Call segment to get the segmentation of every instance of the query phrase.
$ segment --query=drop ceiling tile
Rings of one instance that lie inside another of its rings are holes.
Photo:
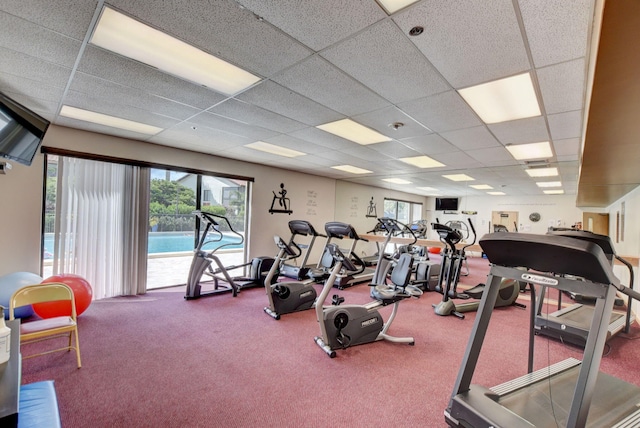
[[[379,96],[319,56],[313,56],[276,75],[273,79],[275,82],[327,107],[347,116],[351,116],[386,107],[390,104]]]
[[[547,114],[552,114],[582,109],[584,104],[585,90],[585,76],[586,72],[584,59],[571,61],[543,68],[536,71],[542,95],[545,110]]]
[[[172,126],[178,123],[178,120],[159,115],[152,112],[131,106],[124,106],[121,104],[107,101],[103,99],[97,98],[75,91],[69,91],[63,101],[66,105],[129,120],[163,128],[167,126]]]
[[[314,144],[304,140],[293,137],[289,135],[283,135],[281,134],[276,136],[265,139],[263,141],[276,145],[287,148],[303,152],[307,154],[313,154],[322,153],[330,150],[325,147],[320,145]]]
[[[33,81],[20,76],[3,74],[0,80],[0,89],[6,93],[18,93],[23,95],[28,98],[34,97],[33,98],[45,101],[58,102],[64,93],[64,87],[59,87],[47,85],[46,82]]]
[[[211,129],[216,129],[226,133],[242,136],[253,141],[268,139],[279,134],[277,132],[255,126],[237,121],[213,114],[207,111],[206,111],[190,118],[189,121],[197,126],[205,126]]]
[[[362,146],[355,144],[351,146],[340,149],[341,153],[345,153],[348,155],[355,156],[366,161],[375,162],[390,160],[391,158],[385,155],[378,151],[374,150],[372,146],[376,145]]]
[[[68,68],[72,68],[81,47],[81,42],[53,31],[45,29],[25,20],[0,11],[0,42],[0,46],[15,51]]]
[[[582,110],[577,110],[577,111],[548,115],[548,119],[551,136],[554,141],[562,139],[577,138],[581,137],[582,121]]]
[[[16,16],[23,18],[28,21],[56,32],[82,41],[89,29],[88,24],[90,23],[96,9],[96,2],[83,0],[53,0],[45,2],[38,0],[3,0],[2,5],[2,10]]]
[[[265,81],[258,85],[235,97],[239,100],[254,104],[260,107],[309,125],[313,126],[345,118],[341,114],[325,107],[320,104],[287,89],[282,86],[270,81]]]
[[[430,95],[447,90],[449,87],[427,60],[391,21],[384,21],[369,28],[355,36],[322,52],[321,55],[377,93],[394,104]]]
[[[201,110],[179,103],[136,89],[128,87],[83,73],[77,71],[69,89],[73,91],[79,92],[91,97],[96,97],[104,100],[109,103],[126,105],[159,114],[179,120],[185,120],[201,111]]]
[[[225,117],[264,128],[283,133],[287,133],[306,128],[307,125],[270,111],[242,101],[234,99],[228,99],[223,102],[209,109],[209,112]]]
[[[484,148],[480,149],[470,150],[466,150],[465,153],[474,159],[485,164],[489,164],[496,165],[495,162],[501,162],[502,165],[506,161],[508,161],[508,164],[513,164],[514,160],[513,156],[502,146],[498,147]]]
[[[447,141],[438,134],[431,134],[425,136],[403,139],[399,141],[408,147],[413,149],[422,154],[431,156],[440,153],[455,152],[459,151],[457,147]]]
[[[117,128],[110,127],[91,123],[65,117],[60,116],[56,120],[56,125],[98,133],[134,140],[146,141],[149,137],[149,135],[129,131]]]
[[[454,88],[461,88],[516,74],[528,70],[530,66],[512,0],[472,1],[461,2],[451,1],[432,0],[423,2],[399,14],[393,18],[406,35],[412,27],[420,23],[425,29],[421,35],[409,38],[439,71]]]
[[[407,115],[395,106],[388,107],[352,117],[352,119],[359,123],[397,140],[405,138],[428,135],[432,133],[432,131]],[[396,130],[392,125],[395,123],[402,123]]]
[[[536,0],[519,0],[520,9],[535,66],[540,67],[585,56],[587,52],[587,47],[589,43],[591,21],[594,11],[595,0],[575,0],[568,2],[554,2],[552,7],[547,3]]]
[[[274,165],[286,158],[281,156],[260,151],[241,146],[236,146],[225,149],[221,152],[221,156],[228,156],[232,158],[245,160],[249,162],[264,164],[272,163]]]
[[[554,140],[553,147],[554,145],[554,150],[557,156],[578,156],[580,151],[580,138],[569,138],[571,139]]]
[[[203,50],[254,73],[267,77],[299,61],[313,52],[266,22],[260,20],[250,11],[238,6],[236,2],[229,0],[218,0],[213,3],[200,1],[190,2],[145,1],[133,2],[129,0],[114,0],[109,2],[119,9],[143,21]]]
[[[380,154],[381,158],[385,158],[388,157],[396,159],[404,157],[411,157],[420,156],[424,154],[400,142],[396,141],[390,141],[371,145],[369,147]]]
[[[466,128],[481,125],[481,121],[456,91],[448,91],[442,93],[413,101],[398,104],[398,107],[407,114],[426,126],[436,132],[444,132],[462,128]]]
[[[441,136],[461,150],[470,150],[491,147],[500,146],[500,144],[492,134],[488,130],[485,126],[478,126],[476,127],[468,128],[451,131],[440,133]]]
[[[3,75],[3,80],[7,78],[6,76],[15,76],[32,81],[44,83],[51,86],[59,88],[65,88],[71,74],[72,69],[35,58],[26,54],[5,48],[0,47],[0,58],[3,58],[0,62],[0,74]]]
[[[179,141],[179,147],[191,150],[201,149],[210,154],[219,154],[225,150],[253,142],[251,139],[237,135],[199,125],[189,122],[183,122],[161,132],[150,139],[151,142],[172,141],[174,146],[176,141]]]
[[[291,136],[323,146],[331,150],[340,150],[341,148],[348,147],[352,142],[314,127],[307,127],[307,128],[289,133]]]
[[[379,20],[386,18],[386,14],[374,1],[354,1],[326,0],[321,2],[289,0],[282,0],[275,2],[266,2],[259,0],[238,0],[241,4],[256,14],[316,51],[321,50],[355,33]]]
[[[130,87],[194,107],[204,109],[209,108],[227,98],[214,91],[206,89],[201,86],[164,73],[156,69],[140,63],[92,46],[88,46],[79,64],[78,71],[98,77],[121,85]]]
[[[512,144],[518,144],[545,141],[549,141],[550,138],[547,129],[544,117],[540,116],[538,117],[510,121],[497,124],[488,125],[489,129],[503,145]]]
[[[434,155],[433,158],[437,160],[451,168],[474,168],[481,167],[483,164],[472,157],[461,151],[456,152],[442,153]]]
[[[48,120],[53,122],[58,110],[59,106],[57,101],[45,100],[36,98],[29,94],[23,91],[17,92],[12,92],[11,88],[2,88],[2,92],[4,93],[15,101],[32,110]]]

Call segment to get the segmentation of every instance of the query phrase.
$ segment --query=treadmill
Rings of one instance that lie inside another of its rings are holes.
[[[526,234],[505,232],[485,235],[479,243],[491,263],[487,284],[448,406],[444,413],[446,423],[453,427],[503,427],[508,428],[529,427],[637,427],[640,420],[640,388],[599,371],[607,334],[607,327],[617,290],[635,299],[640,299],[640,294],[622,285],[613,272],[611,264],[601,247],[591,242],[562,236]],[[523,376],[492,388],[471,384],[488,326],[499,291],[499,285],[504,277],[565,291],[575,291],[597,299],[582,361],[570,358],[543,369],[532,371],[533,341],[530,342],[529,372]]]
[[[368,242],[368,240],[359,236],[351,224],[340,222],[327,222],[325,225],[325,231],[328,239],[325,248],[326,253],[328,250],[328,244],[334,239],[350,239],[352,242],[348,250],[345,250],[345,254],[355,263],[356,267],[359,267],[357,271],[351,271],[343,270],[338,274],[334,283],[334,287],[341,289],[347,288],[365,282],[371,282],[375,272],[375,268],[366,267],[365,264],[356,253],[355,248],[358,241]]]
[[[294,259],[300,256],[304,251],[304,255],[299,265],[286,263],[282,263],[280,270],[280,275],[300,281],[308,279],[310,270],[319,267],[319,263],[315,264],[307,264],[313,246],[317,237],[326,237],[325,235],[318,233],[308,221],[302,220],[291,220],[288,224],[291,234],[288,246],[293,247],[298,254],[291,259]],[[294,239],[298,236],[311,236],[310,240],[308,244],[296,243]]]
[[[594,312],[594,305],[585,303],[576,303],[561,309],[559,300],[558,310],[549,314],[543,313],[544,299],[547,287],[541,287],[541,295],[538,301],[536,312],[535,325],[536,334],[542,334],[584,348],[588,336],[590,323]],[[568,230],[551,230],[547,235],[561,236],[584,240],[596,244],[601,247],[611,267],[616,259],[620,261],[630,270],[630,288],[633,289],[633,268],[628,262],[616,255],[611,239],[607,236],[593,233],[588,231]],[[612,311],[607,328],[607,341],[622,331],[629,332],[632,321],[631,305],[627,304],[627,312]],[[580,293],[571,293],[569,295],[580,296],[579,300],[586,302],[595,300],[587,298]]]

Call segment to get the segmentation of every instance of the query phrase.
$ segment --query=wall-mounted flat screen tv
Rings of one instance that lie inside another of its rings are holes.
[[[458,211],[458,198],[436,198],[435,205],[435,211]]]
[[[36,153],[49,126],[50,122],[31,111],[0,92],[0,157],[10,159],[28,166],[31,164]]]

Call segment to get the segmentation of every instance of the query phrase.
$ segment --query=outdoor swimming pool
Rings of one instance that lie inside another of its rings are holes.
[[[149,254],[182,252],[191,252],[194,248],[194,234],[187,232],[149,232],[148,249]],[[209,244],[203,247],[204,250],[210,251],[224,244],[232,244],[239,241],[238,236],[224,236],[221,241]],[[54,246],[54,241],[53,234],[45,234],[44,244],[45,248],[45,258],[51,258]],[[236,245],[230,245],[223,247],[226,249],[242,249],[243,245]]]

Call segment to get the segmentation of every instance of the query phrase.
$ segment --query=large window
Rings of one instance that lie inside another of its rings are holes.
[[[248,181],[187,172],[47,154],[43,252],[43,273],[45,277],[60,273],[73,273],[85,277],[93,285],[95,298],[142,293],[147,289],[186,284],[198,232],[194,210],[201,210],[227,218],[233,229],[244,236]],[[230,265],[243,263],[246,255],[245,244],[224,251],[220,258]]]
[[[384,216],[392,218],[408,225],[422,219],[422,204],[418,203],[385,198],[384,203]]]

